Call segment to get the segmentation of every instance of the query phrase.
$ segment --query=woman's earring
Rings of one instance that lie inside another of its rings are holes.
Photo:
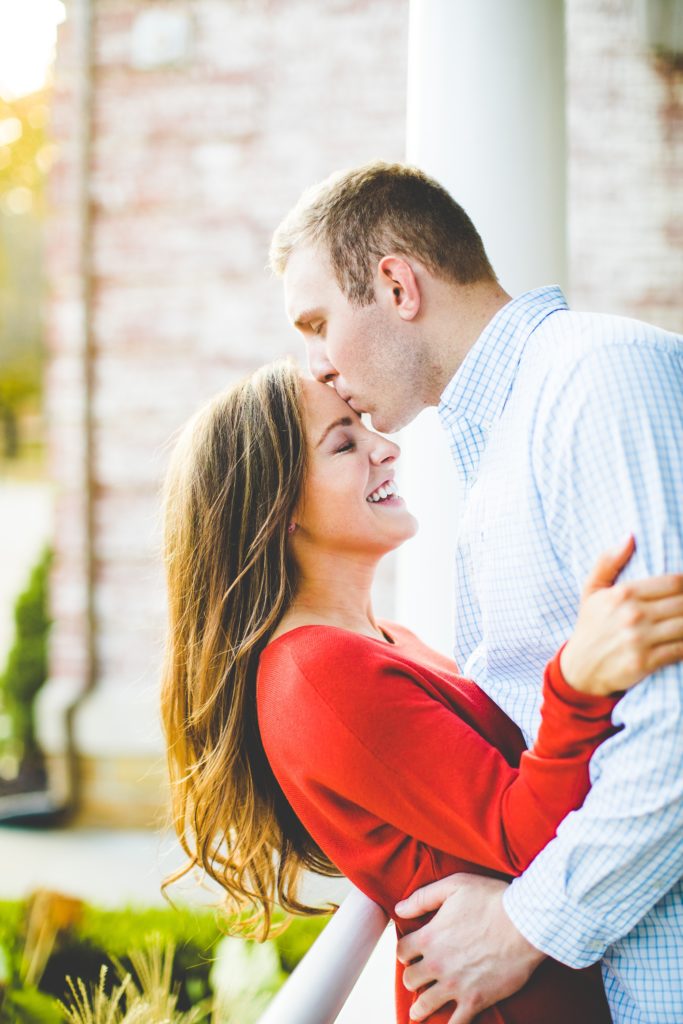
[[[296,529],[296,524],[293,522],[289,524],[288,528],[288,532],[290,535],[294,533]]]

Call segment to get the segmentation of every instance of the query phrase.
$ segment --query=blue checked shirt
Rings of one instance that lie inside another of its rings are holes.
[[[456,549],[456,660],[520,726],[530,741],[539,725],[540,684],[545,663],[568,636],[575,621],[581,587],[597,555],[635,533],[638,549],[623,576],[636,578],[665,571],[683,571],[683,338],[634,320],[569,311],[560,290],[549,286],[521,295],[499,311],[476,342],[442,396],[439,414],[467,494]],[[568,816],[549,845],[506,893],[506,911],[519,930],[539,949],[576,968],[603,958],[605,984],[615,1024],[683,1023],[683,669],[680,665],[660,671],[626,695],[617,706],[612,720],[625,728],[598,748],[591,762],[592,788],[582,808]]]

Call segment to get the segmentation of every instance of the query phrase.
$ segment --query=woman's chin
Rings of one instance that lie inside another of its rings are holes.
[[[419,530],[419,523],[416,517],[407,511],[406,516],[407,521],[406,526],[406,534],[404,540],[408,540],[417,534]]]
[[[401,523],[395,523],[393,529],[387,539],[388,544],[387,548],[387,552],[395,550],[416,535],[419,529],[419,524],[417,519],[410,513],[406,511],[401,518]]]

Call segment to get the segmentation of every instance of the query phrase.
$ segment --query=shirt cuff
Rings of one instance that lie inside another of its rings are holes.
[[[547,875],[536,878],[533,863],[523,875],[513,881],[504,894],[503,901],[504,908],[512,923],[528,942],[552,958],[572,968],[585,968],[601,959],[608,944],[600,936],[594,920],[576,907],[568,898],[549,885]]]

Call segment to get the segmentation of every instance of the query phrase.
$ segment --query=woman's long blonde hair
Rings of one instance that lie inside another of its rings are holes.
[[[306,445],[302,415],[300,374],[292,364],[283,361],[265,367],[235,387],[218,395],[188,423],[177,442],[168,472],[164,495],[164,540],[169,612],[169,627],[162,686],[162,716],[167,741],[174,825],[189,862],[165,882],[166,886],[198,865],[227,892],[227,910],[238,915],[238,928],[249,928],[263,939],[269,934],[274,902],[293,913],[316,913],[297,899],[297,881],[303,867],[328,875],[339,874],[301,826],[287,803],[269,767],[258,731],[255,684],[259,656],[296,592],[297,572],[288,547],[288,526],[302,489],[306,463]]]

